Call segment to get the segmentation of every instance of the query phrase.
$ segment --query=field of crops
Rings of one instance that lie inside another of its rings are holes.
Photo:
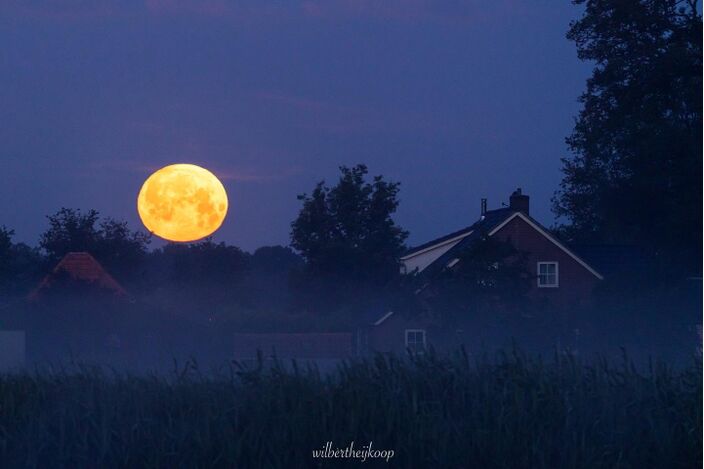
[[[394,450],[389,467],[493,468],[566,468],[589,467],[657,468],[702,467],[702,378],[700,361],[675,371],[659,364],[637,372],[625,357],[622,363],[596,362],[588,365],[566,356],[545,360],[530,359],[514,351],[490,357],[473,358],[460,351],[450,357],[427,356],[410,360],[382,356],[343,365],[336,372],[323,374],[307,366],[245,366],[234,364],[214,375],[201,373],[191,362],[169,376],[137,376],[81,366],[0,377],[0,459],[2,467],[236,467],[241,468],[359,466],[361,461],[312,459],[312,451],[331,441],[335,448],[372,443],[376,448]],[[366,461],[367,466],[387,465],[386,461]]]

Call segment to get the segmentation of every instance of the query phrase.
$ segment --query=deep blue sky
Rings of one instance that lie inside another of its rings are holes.
[[[169,163],[188,162],[205,166],[222,178],[232,203],[226,222],[214,238],[251,250],[262,245],[288,243],[289,225],[300,207],[295,195],[310,190],[320,178],[334,183],[338,166],[365,162],[372,172],[403,183],[397,221],[412,233],[408,243],[415,244],[470,224],[478,218],[481,196],[489,198],[489,208],[498,207],[518,185],[532,197],[532,214],[548,226],[553,223],[549,200],[560,180],[560,158],[566,154],[565,141],[579,107],[577,101],[591,67],[577,60],[574,46],[564,38],[569,22],[581,12],[567,1],[355,0],[266,1],[256,0],[2,0],[0,12],[0,223],[16,230],[16,240],[34,245],[47,224],[45,216],[62,207],[96,208],[103,214],[127,220],[132,228],[141,228],[135,205],[138,188],[151,171]]]

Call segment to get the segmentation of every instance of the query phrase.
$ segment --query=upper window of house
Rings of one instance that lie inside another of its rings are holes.
[[[426,337],[425,330],[419,329],[409,329],[405,331],[405,343],[406,347],[412,352],[417,353],[421,353],[425,350],[426,344]]]
[[[559,287],[559,271],[557,262],[538,262],[537,277],[538,287]]]

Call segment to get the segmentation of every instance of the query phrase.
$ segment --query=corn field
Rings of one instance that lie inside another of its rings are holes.
[[[669,468],[702,467],[702,364],[694,358],[690,367],[675,370],[659,363],[638,371],[626,357],[617,364],[602,360],[587,364],[569,356],[556,355],[548,360],[527,357],[513,350],[490,357],[469,357],[463,350],[449,356],[428,355],[415,357],[382,356],[344,363],[328,374],[293,362],[231,364],[215,373],[202,373],[193,361],[177,367],[172,374],[144,376],[79,365],[0,376],[0,467],[213,467],[258,468],[360,466],[359,460],[315,460],[311,453],[331,440],[336,448],[373,442],[375,447],[394,450],[391,461],[366,461],[367,466],[461,468]]]

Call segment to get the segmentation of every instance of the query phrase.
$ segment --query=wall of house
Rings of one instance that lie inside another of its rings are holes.
[[[532,299],[546,301],[553,305],[560,307],[576,307],[589,304],[592,298],[593,290],[600,280],[565,252],[519,217],[516,217],[493,235],[503,240],[510,240],[517,249],[527,254],[527,266],[531,274],[537,276],[537,262],[559,262],[559,287],[539,288],[537,284],[537,278],[531,279],[531,290],[529,294]]]
[[[372,326],[369,331],[369,350],[373,352],[406,354],[405,337],[405,329],[422,329],[426,330],[426,343],[430,344],[432,340],[431,336],[428,331],[428,322],[419,318],[405,318],[402,314],[396,313],[377,326]]]

